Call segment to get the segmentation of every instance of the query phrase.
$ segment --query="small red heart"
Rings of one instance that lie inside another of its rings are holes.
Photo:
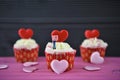
[[[27,39],[32,37],[33,35],[33,30],[29,28],[28,29],[22,28],[21,27],[18,31],[19,36],[24,39]]]
[[[99,30],[95,29],[91,30],[86,30],[85,32],[85,36],[86,38],[90,38],[99,37],[99,34],[100,36]]]
[[[68,37],[68,31],[66,30],[57,31],[59,30],[54,30],[51,32],[51,36],[56,35],[58,35],[58,40],[56,41],[61,42],[65,41]]]

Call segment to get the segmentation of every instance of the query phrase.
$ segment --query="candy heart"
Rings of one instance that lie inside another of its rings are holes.
[[[85,66],[84,69],[87,70],[92,71],[96,70],[100,70],[101,68],[100,67],[92,66]]]
[[[28,29],[20,28],[18,31],[19,36],[24,39],[27,39],[32,37],[33,35],[33,30],[29,28]]]
[[[100,36],[99,30],[95,29],[91,30],[86,30],[85,32],[85,36],[86,38],[90,38],[99,37],[99,34]]]
[[[1,64],[0,67],[0,69],[3,69],[8,68],[8,65]]]
[[[38,69],[39,68],[33,67],[24,67],[23,70],[25,72],[29,72],[27,73],[32,72]]]
[[[24,65],[23,66],[27,67],[31,66],[38,65],[38,62],[26,62],[22,64]]]
[[[68,37],[68,31],[66,30],[57,31],[59,30],[54,30],[51,32],[51,36],[58,35],[58,40],[56,41],[61,42],[62,42],[66,40]]]
[[[96,51],[97,52],[93,52],[90,58],[91,63],[98,64],[100,64],[104,62],[104,58],[100,56],[100,53]]]
[[[52,70],[58,74],[63,73],[68,67],[68,61],[64,60],[59,61],[57,60],[53,60],[50,65],[51,65]]]

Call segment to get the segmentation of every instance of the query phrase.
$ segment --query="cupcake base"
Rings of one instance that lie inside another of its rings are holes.
[[[54,60],[55,59],[61,61],[59,60],[63,60],[63,59],[68,61],[69,65],[66,71],[67,71],[73,68],[74,64],[74,60],[76,52],[77,51],[73,52],[66,52],[62,53],[64,52],[59,53],[55,54],[57,53],[52,54],[45,52],[46,59],[47,63],[48,69],[51,69],[52,70],[50,65],[52,60]]]
[[[34,62],[32,61],[37,61],[38,55],[39,47],[36,48],[32,49],[33,50],[23,49],[18,49],[14,48],[14,54],[17,62],[21,62],[22,63],[30,61]]]
[[[104,57],[105,56],[106,48],[85,48],[80,46],[81,58],[82,56],[83,61],[88,62],[90,62],[90,58],[92,53],[96,51],[98,51],[99,52],[101,57]]]

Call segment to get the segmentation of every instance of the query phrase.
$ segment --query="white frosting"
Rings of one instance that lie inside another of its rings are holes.
[[[87,48],[99,48],[100,47],[105,48],[109,45],[107,43],[100,39],[94,38],[88,38],[90,39],[85,39],[82,44],[81,46]]]
[[[64,42],[56,42],[56,49],[53,49],[53,43],[52,42],[48,42],[47,46],[46,44],[45,52],[53,54],[55,53],[58,54],[56,53],[69,52],[74,52],[76,51],[72,48],[71,48],[69,44]]]
[[[31,50],[32,49],[38,47],[38,45],[34,39],[19,39],[19,41],[18,39],[14,45],[14,48],[21,49],[25,49],[23,48]]]

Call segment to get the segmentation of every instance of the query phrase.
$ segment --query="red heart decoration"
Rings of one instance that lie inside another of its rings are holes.
[[[56,41],[61,42],[62,42],[66,40],[68,37],[68,31],[66,30],[57,31],[59,30],[54,30],[51,32],[51,36],[58,35],[58,40]]]
[[[22,28],[21,27],[18,31],[19,36],[24,39],[28,39],[32,37],[33,35],[33,30],[29,28],[28,29]]]
[[[99,34],[99,30],[95,29],[91,30],[86,30],[85,33],[85,37],[88,38],[92,38],[99,37],[100,33]]]

